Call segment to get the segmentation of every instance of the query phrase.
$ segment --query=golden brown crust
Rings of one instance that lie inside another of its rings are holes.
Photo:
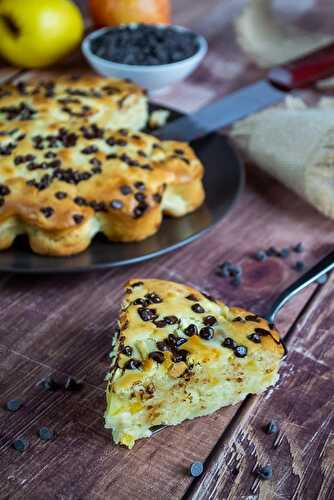
[[[147,101],[144,91],[136,85],[130,82],[93,76],[85,76],[81,77],[63,77],[46,81],[33,79],[15,84],[8,84],[0,87],[0,121],[29,121],[38,119],[48,123],[63,121],[77,121],[98,122],[101,127],[121,128],[125,126],[134,130],[139,130],[145,126],[147,119]]]
[[[112,355],[112,365],[108,376],[106,422],[106,427],[112,428],[115,441],[131,447],[136,439],[150,435],[150,426],[165,424],[174,425],[185,419],[208,414],[223,406],[241,401],[248,393],[259,393],[277,381],[279,364],[285,352],[277,330],[264,319],[241,308],[229,308],[222,302],[209,297],[193,288],[182,284],[155,279],[137,279],[128,281],[118,325],[117,337]]]
[[[203,167],[188,144],[171,141],[161,142],[152,136],[126,129],[113,130],[92,124],[81,125],[71,122],[46,124],[39,120],[0,124],[0,249],[8,248],[17,234],[27,233],[33,250],[38,253],[52,255],[69,255],[85,250],[96,232],[102,232],[112,241],[137,241],[157,232],[164,212],[174,216],[181,216],[195,209],[203,202],[204,194],[202,185]]]

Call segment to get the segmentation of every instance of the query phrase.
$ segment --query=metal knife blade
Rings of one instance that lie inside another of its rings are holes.
[[[275,88],[267,80],[262,80],[234,92],[228,95],[222,99],[209,104],[195,112],[175,120],[158,130],[153,134],[163,140],[168,140],[172,139],[190,142],[198,138],[231,124],[236,121],[264,108],[281,101],[284,97],[286,93]]]

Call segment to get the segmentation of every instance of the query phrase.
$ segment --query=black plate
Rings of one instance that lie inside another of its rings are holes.
[[[195,212],[179,219],[165,218],[158,232],[154,235],[139,243],[116,243],[110,242],[102,235],[97,235],[93,240],[89,248],[84,252],[75,256],[65,257],[51,257],[34,254],[30,249],[26,236],[19,236],[10,249],[0,252],[0,271],[20,273],[47,273],[80,272],[120,266],[137,263],[172,251],[189,243],[204,234],[228,212],[238,197],[243,187],[244,179],[244,169],[241,161],[226,137],[216,134],[211,135],[197,141],[192,145],[205,167],[204,183],[206,194],[205,203]],[[172,111],[171,118],[175,119],[180,114]]]

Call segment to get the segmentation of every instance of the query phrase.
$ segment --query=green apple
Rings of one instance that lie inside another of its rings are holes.
[[[54,63],[75,48],[81,40],[84,28],[82,17],[78,8],[69,0],[0,0],[0,54],[11,63],[18,66],[28,68],[37,68],[46,66]]]

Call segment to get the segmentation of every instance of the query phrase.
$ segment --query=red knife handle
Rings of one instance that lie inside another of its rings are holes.
[[[276,87],[282,90],[289,91],[298,88],[308,86],[314,83],[318,80],[334,74],[334,43],[332,43],[303,57],[303,58],[292,61],[286,64],[272,69],[268,75],[268,80]]]

